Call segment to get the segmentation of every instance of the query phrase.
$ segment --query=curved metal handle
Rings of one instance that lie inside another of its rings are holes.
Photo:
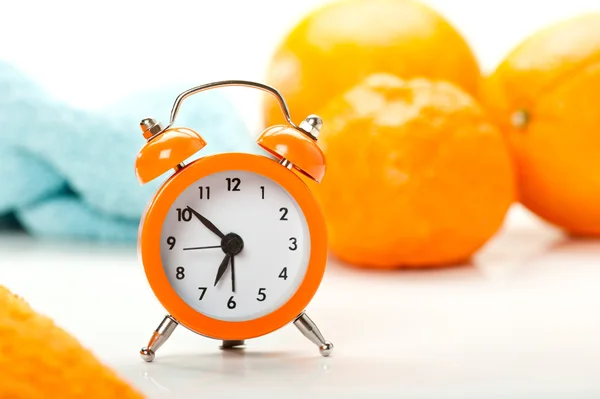
[[[189,89],[179,94],[174,103],[171,111],[169,124],[163,130],[170,128],[174,123],[180,108],[182,102],[187,98],[195,94],[208,90],[221,87],[234,86],[242,86],[254,88],[267,92],[275,97],[278,101],[283,114],[288,123],[293,127],[300,128],[292,122],[288,107],[282,95],[274,88],[270,86],[256,82],[240,80],[225,80],[202,85]]]

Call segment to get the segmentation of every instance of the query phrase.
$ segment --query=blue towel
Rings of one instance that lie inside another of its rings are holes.
[[[143,117],[154,117],[166,125],[173,101],[180,92],[201,82],[142,93],[124,100],[102,113],[95,113],[76,109],[56,102],[42,91],[40,87],[10,66],[0,62],[0,229],[19,224],[26,230],[37,236],[65,237],[104,241],[132,241],[136,239],[140,216],[153,194],[169,173],[144,186],[139,184],[133,171],[136,155],[145,142],[138,125]],[[232,151],[262,153],[232,107],[218,91],[209,91],[193,96],[183,103],[176,125],[189,127],[199,132],[209,144],[195,157]]]

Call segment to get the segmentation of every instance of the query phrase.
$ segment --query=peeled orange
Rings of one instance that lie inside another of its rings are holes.
[[[578,235],[600,235],[600,14],[591,14],[562,22],[539,32],[526,40],[509,55],[486,81],[483,90],[482,99],[507,136],[517,165],[519,196],[520,201],[533,212],[550,222]]]
[[[514,197],[514,186],[512,165],[507,146],[501,134],[474,99],[452,84],[421,79],[405,81],[387,74],[376,74],[330,102],[321,112],[324,123],[319,142],[327,157],[327,174],[322,184],[313,186],[327,218],[331,251],[344,261],[361,266],[381,268],[404,267],[430,267],[464,262],[498,230]]]
[[[476,60],[468,45],[454,27],[440,15],[423,4],[410,0],[347,0],[327,5],[313,12],[301,21],[280,44],[274,55],[269,68],[266,81],[282,92],[290,106],[293,119],[298,121],[315,112],[330,99],[358,83],[369,74],[383,72],[394,74],[403,78],[423,77],[450,81],[472,94],[476,93],[480,79],[480,71]],[[269,98],[265,104],[266,124],[270,125],[282,122],[281,114],[276,102]]]

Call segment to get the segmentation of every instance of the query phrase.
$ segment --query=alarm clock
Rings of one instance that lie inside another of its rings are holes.
[[[165,127],[150,117],[140,122],[143,136],[147,141],[137,156],[134,170],[142,185],[170,171],[175,171],[158,190],[149,203],[140,222],[138,249],[148,282],[154,294],[168,313],[154,332],[147,346],[139,351],[143,360],[152,362],[156,353],[179,324],[202,336],[222,341],[221,349],[243,347],[245,340],[270,333],[291,322],[312,342],[319,347],[321,355],[328,356],[334,348],[304,311],[318,289],[324,273],[327,257],[327,237],[326,224],[320,208],[310,189],[297,174],[320,183],[325,173],[325,158],[316,141],[323,122],[317,115],[311,115],[298,125],[293,124],[285,100],[277,90],[261,83],[233,80],[210,83],[189,89],[176,98],[171,111],[169,124]],[[265,91],[277,99],[288,124],[268,127],[257,139],[257,144],[268,154],[225,153],[197,158],[187,164],[183,163],[207,144],[192,128],[174,126],[181,104],[188,97],[203,91],[226,86],[244,86]]]

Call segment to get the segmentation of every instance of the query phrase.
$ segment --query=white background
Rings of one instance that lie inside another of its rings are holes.
[[[246,352],[220,353],[216,343],[179,329],[158,354],[155,364],[146,365],[136,356],[162,318],[163,310],[152,295],[132,248],[86,246],[80,244],[39,242],[23,237],[0,237],[0,281],[64,327],[105,362],[153,398],[218,397],[286,397],[533,398],[600,398],[600,243],[596,241],[572,241],[515,206],[504,229],[466,267],[426,272],[360,272],[330,260],[323,285],[307,311],[336,347],[332,358],[321,359],[316,348],[291,326],[266,337],[251,341]],[[56,97],[78,107],[98,109],[144,87],[187,81],[201,83],[218,79],[240,78],[262,80],[269,55],[290,26],[320,1],[115,1],[4,1],[0,2],[0,58],[10,61],[34,77]],[[525,1],[428,0],[464,33],[486,71],[492,68],[520,39],[548,23],[589,10],[600,10],[600,0]],[[237,106],[254,128],[260,123],[258,97],[231,89]]]
[[[37,80],[59,99],[82,108],[101,108],[130,93],[144,88],[182,82],[203,83],[214,80],[238,78],[263,81],[270,56],[287,31],[309,11],[326,2],[322,0],[291,1],[287,0],[162,0],[50,0],[0,0],[0,58],[13,63]],[[490,70],[517,44],[526,36],[547,24],[590,10],[600,11],[600,0],[573,0],[563,1],[519,0],[486,1],[468,0],[426,0],[425,2],[446,16],[471,44],[484,70]],[[226,89],[253,130],[258,128],[261,122],[257,95],[240,89]]]

